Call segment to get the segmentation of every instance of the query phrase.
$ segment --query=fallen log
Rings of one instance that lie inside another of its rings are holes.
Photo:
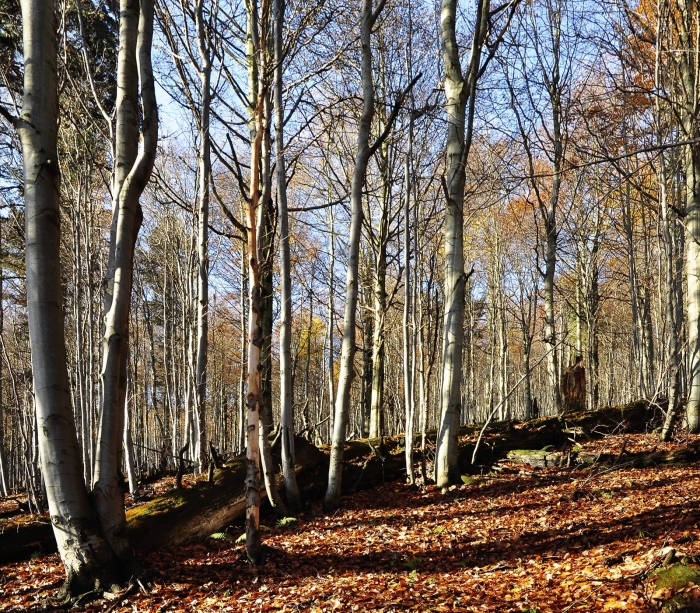
[[[644,400],[617,407],[606,407],[593,411],[570,412],[560,416],[543,417],[525,422],[495,422],[490,425],[478,451],[476,466],[471,466],[471,460],[478,434],[478,428],[470,430],[462,429],[466,440],[460,445],[459,457],[462,468],[465,472],[479,472],[483,466],[490,466],[509,452],[515,450],[532,450],[542,449],[548,446],[559,446],[567,442],[575,442],[592,438],[599,438],[611,433],[644,431],[647,425],[652,422],[659,412],[657,407]]]
[[[0,521],[0,564],[18,560],[27,559],[35,555],[41,555],[56,552],[56,545],[49,518],[36,518],[24,515],[12,521]]]
[[[127,510],[127,528],[130,541],[137,550],[150,551],[177,546],[185,542],[204,538],[242,517],[245,512],[245,456],[239,456],[226,463],[224,467],[214,472],[213,483],[202,482],[191,488],[175,488],[165,494]],[[56,545],[49,520],[26,521],[25,516],[19,521],[0,523],[0,564],[56,551]],[[295,468],[298,474],[315,469],[328,462],[326,456],[314,446],[301,437],[295,440]],[[265,489],[261,487],[261,497],[266,498]]]
[[[237,520],[245,514],[246,501],[245,480],[245,456],[238,456],[214,472],[213,483],[200,483],[197,487],[186,489],[175,489],[150,501],[127,510],[127,528],[131,543],[140,550],[151,551],[177,546],[189,541],[204,538]],[[317,448],[301,438],[295,440],[295,469],[297,474],[324,463],[325,457]],[[261,497],[266,497],[265,490],[261,487]],[[282,483],[279,478],[278,487]]]
[[[127,511],[128,530],[131,541],[137,549],[152,551],[203,538],[242,518],[245,511],[245,457],[237,457],[227,462],[226,467],[214,471],[213,484],[201,483],[190,489],[176,489]],[[645,401],[622,407],[609,407],[591,412],[573,413],[560,417],[546,417],[523,423],[497,422],[490,425],[479,452],[479,463],[489,466],[512,450],[543,447],[562,443],[572,436],[601,436],[608,432],[624,429],[631,431],[643,429],[654,412]],[[404,437],[399,437],[351,441],[346,443],[344,455],[343,493],[374,487],[384,482],[405,478]],[[33,554],[56,551],[50,523],[23,522],[0,522],[0,563],[26,558]],[[318,449],[303,438],[297,437],[295,445],[297,474],[300,488],[307,502],[322,498],[327,487],[329,447]],[[460,459],[464,473],[480,469],[469,465],[480,426],[462,426],[460,442]]]
[[[154,551],[204,538],[241,519],[245,513],[245,456],[240,456],[228,461],[225,466],[214,472],[213,483],[203,482],[192,488],[178,488],[126,511],[129,538],[135,548],[144,551]],[[347,460],[344,465],[343,482],[343,493],[374,487],[382,482],[405,476],[404,457],[392,439],[384,439],[389,442],[377,456],[377,441],[348,441],[345,448]],[[29,520],[23,515],[18,521],[0,523],[0,564],[57,551],[49,519]],[[327,483],[330,448],[319,449],[299,436],[295,442],[295,466],[301,490],[308,501],[323,497]],[[263,487],[260,493],[264,501],[266,495]],[[278,486],[282,487],[282,480],[279,476]]]
[[[512,463],[536,467],[546,467],[570,465],[575,466],[590,466],[595,464],[625,467],[649,467],[666,465],[682,466],[700,459],[700,449],[696,447],[690,447],[669,452],[645,453],[606,454],[593,452],[575,451],[563,452],[540,450],[513,450],[507,453],[506,459]]]

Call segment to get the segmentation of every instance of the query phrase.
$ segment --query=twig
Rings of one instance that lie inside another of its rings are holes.
[[[108,608],[105,613],[109,613],[122,603],[125,598],[135,591],[137,583],[130,583],[130,585],[121,593],[117,595],[114,601]],[[139,585],[142,583],[137,580]]]
[[[618,454],[614,462],[613,461],[613,466],[617,464],[617,463],[622,457],[625,452],[625,449],[630,437],[628,434],[623,441],[622,445]]]
[[[318,427],[330,419],[330,415],[327,416],[327,417],[313,425],[307,426],[301,430],[297,433],[299,437],[300,436],[304,434],[304,433],[308,431],[310,433]]]
[[[505,564],[506,563],[502,563],[490,569],[481,569],[473,572],[478,575],[483,574],[487,574],[503,570],[519,568],[517,566]]]

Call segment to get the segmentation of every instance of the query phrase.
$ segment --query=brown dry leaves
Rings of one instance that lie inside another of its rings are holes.
[[[344,509],[328,517],[316,505],[289,528],[273,528],[264,541],[272,548],[267,565],[258,569],[243,562],[243,547],[215,540],[141,558],[145,566],[155,571],[146,593],[131,594],[114,611],[286,611],[337,612],[372,611],[490,611],[539,613],[573,611],[655,611],[651,598],[655,590],[653,583],[644,580],[646,571],[659,560],[661,548],[669,545],[688,555],[700,554],[698,539],[700,466],[581,471],[561,469],[517,470],[500,478],[480,477],[471,485],[457,486],[444,496],[433,488],[421,490],[393,483],[343,499]],[[51,556],[1,568],[0,611],[38,611],[48,595],[43,587],[62,578],[59,557]],[[115,603],[100,600],[85,607],[90,611],[105,611]],[[635,451],[653,444],[640,435],[630,440]],[[607,440],[612,449],[620,449],[621,441]],[[231,530],[234,539],[242,530]],[[262,522],[274,526],[273,518]]]

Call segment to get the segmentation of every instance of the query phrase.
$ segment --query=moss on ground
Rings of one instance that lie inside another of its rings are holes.
[[[671,566],[655,570],[650,577],[655,583],[656,593],[661,597],[656,602],[663,613],[683,613],[687,611],[696,611],[697,600],[692,592],[686,588],[690,585],[700,585],[700,567],[693,565],[678,563]],[[662,592],[668,589],[667,596]]]
[[[686,565],[678,563],[668,567],[655,570],[651,575],[655,580],[655,584],[657,589],[667,588],[673,590],[684,588],[689,583],[700,585],[700,567],[693,565]]]

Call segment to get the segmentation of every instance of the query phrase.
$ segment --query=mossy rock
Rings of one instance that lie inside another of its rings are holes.
[[[680,562],[671,566],[655,570],[651,575],[651,579],[654,583],[655,593],[662,597],[656,601],[663,613],[681,613],[685,611],[696,611],[697,608],[688,607],[694,599],[694,595],[685,590],[689,584],[700,586],[700,568],[696,565],[685,565]],[[664,599],[663,590],[669,590],[668,597]]]

